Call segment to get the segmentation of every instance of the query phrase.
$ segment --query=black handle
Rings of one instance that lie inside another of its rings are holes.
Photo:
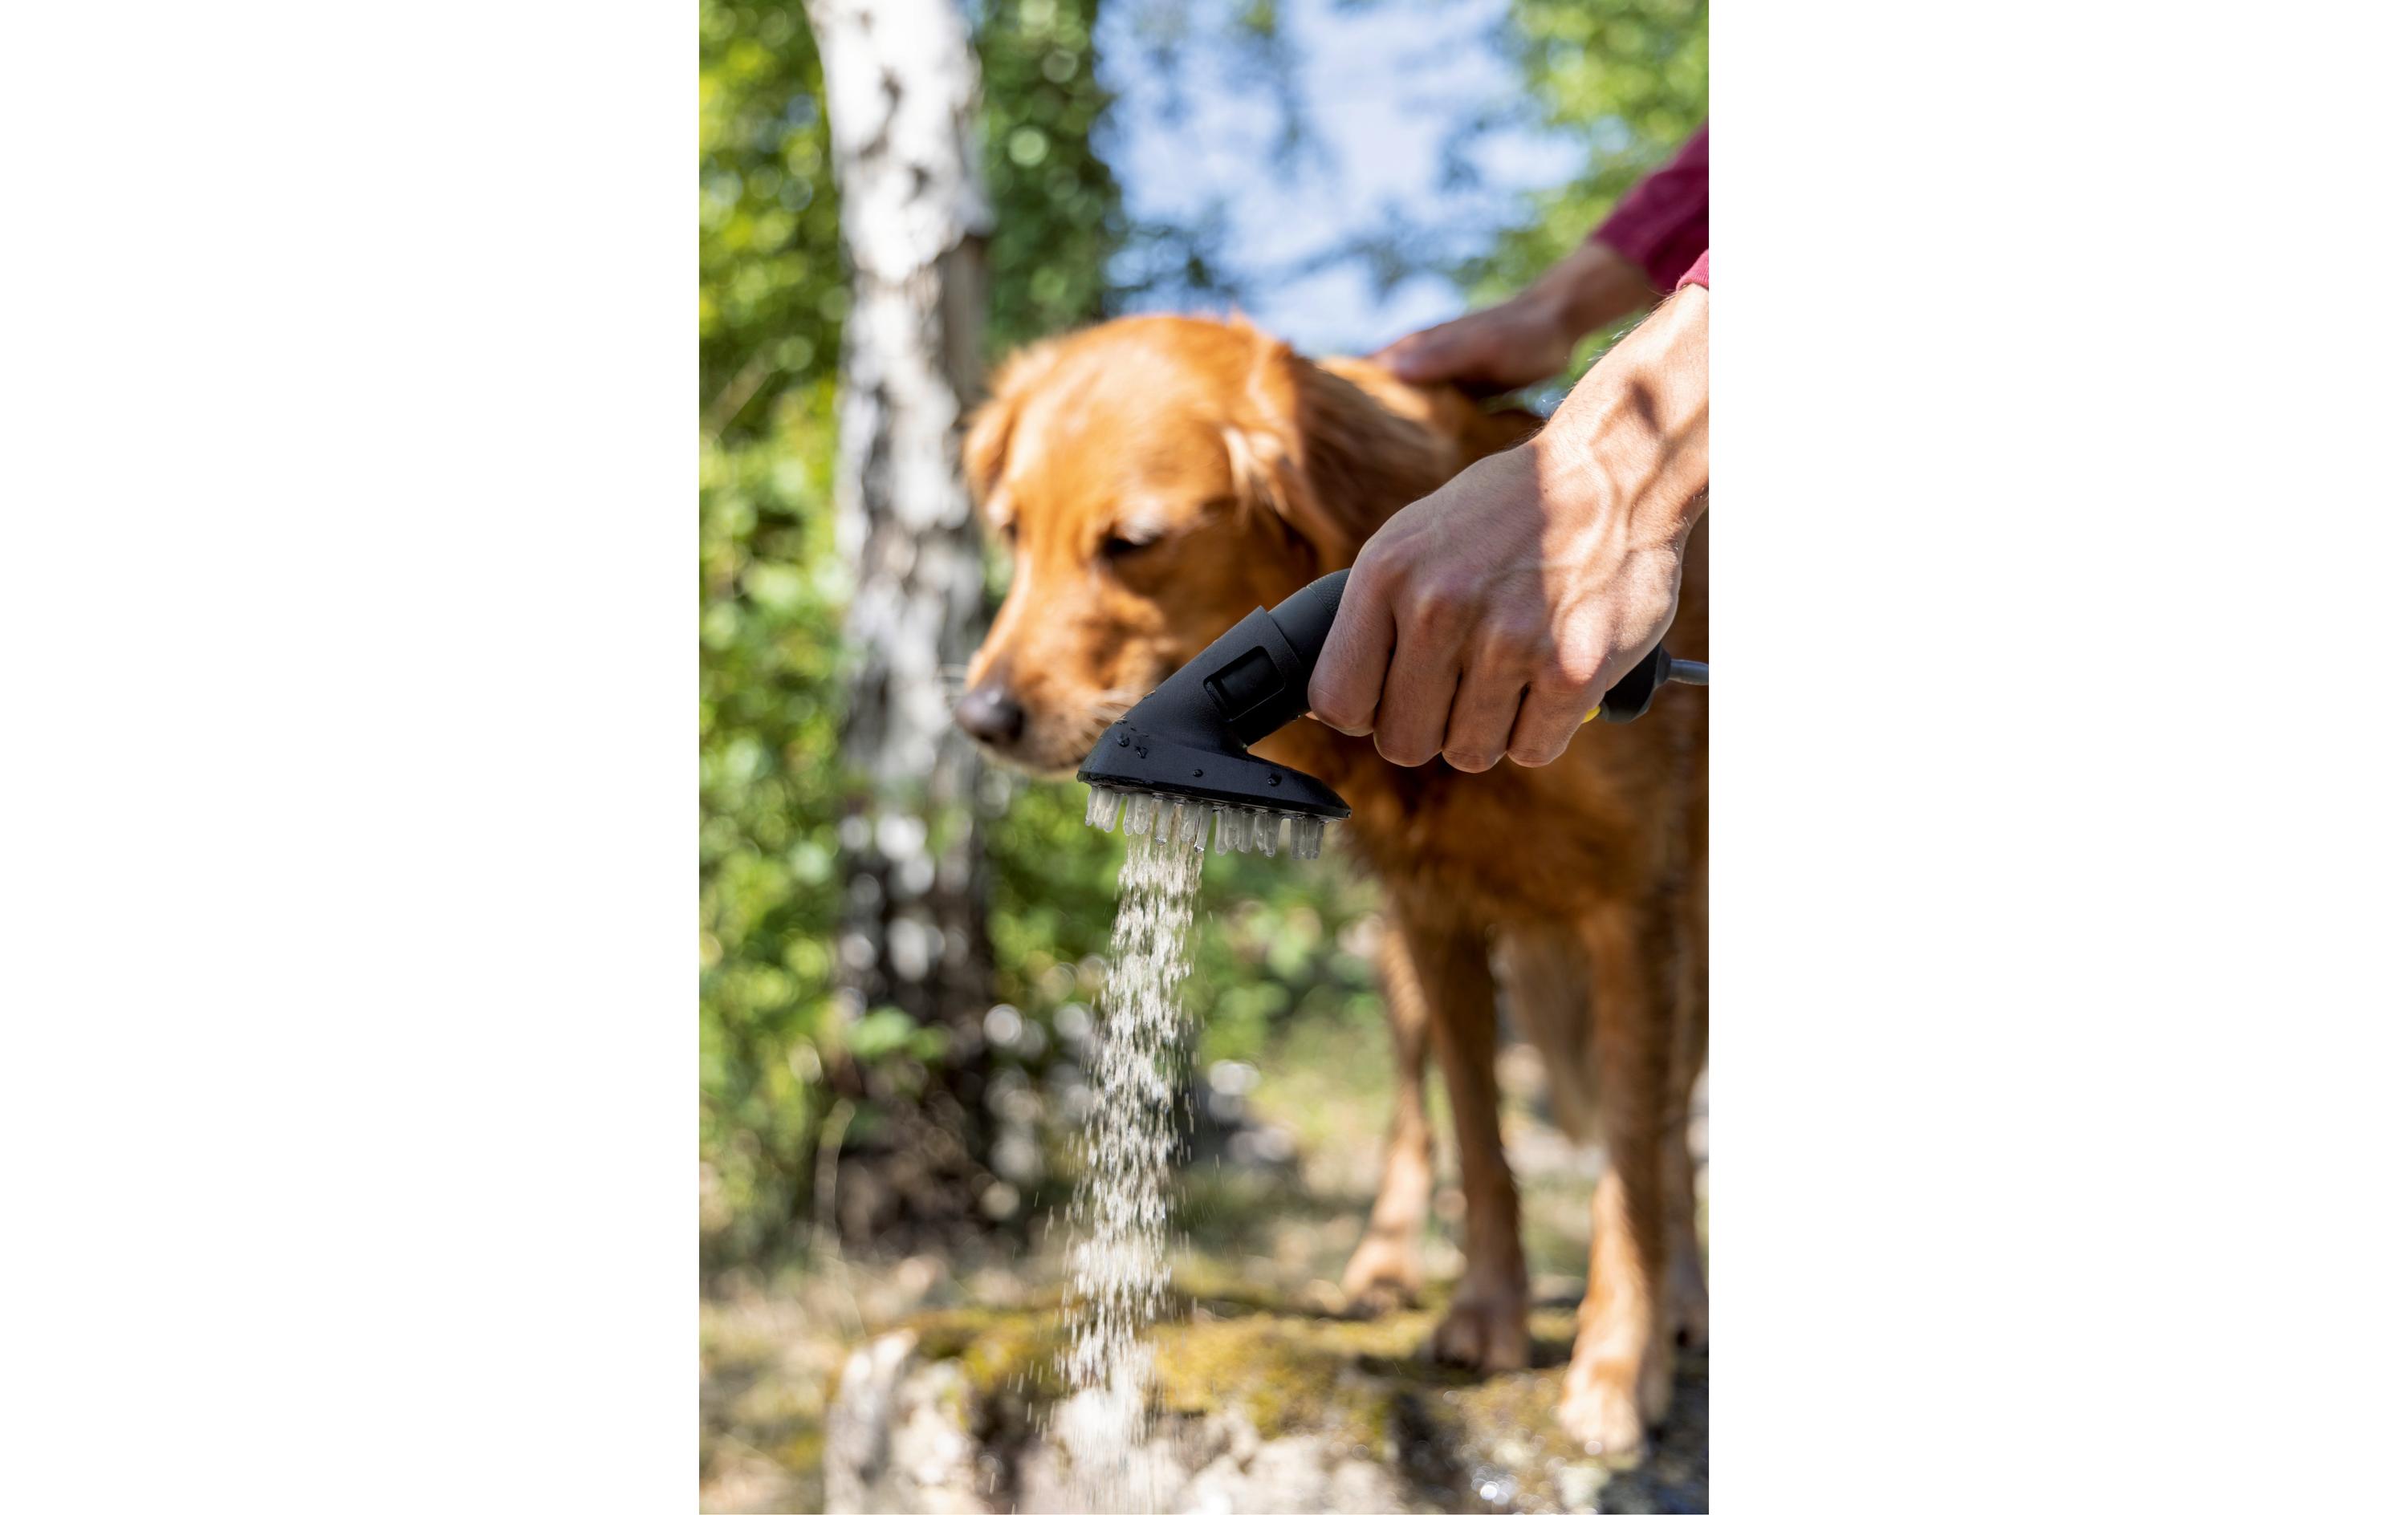
[[[1334,622],[1350,571],[1341,569],[1322,577],[1288,597],[1268,612],[1309,673],[1316,665]]]
[[[1609,690],[1598,708],[1598,718],[1612,723],[1626,723],[1647,712],[1657,691],[1670,677],[1671,660],[1660,641],[1635,667]]]
[[[1268,612],[1289,644],[1309,679],[1333,623],[1349,572],[1342,569],[1317,579]],[[1706,665],[1672,659],[1660,642],[1627,674],[1608,691],[1598,708],[1598,717],[1617,724],[1633,721],[1647,711],[1657,690],[1669,680],[1701,685],[1705,684]]]

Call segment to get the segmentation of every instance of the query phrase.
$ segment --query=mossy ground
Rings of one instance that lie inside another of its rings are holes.
[[[1595,1166],[1565,1152],[1529,1107],[1538,1080],[1505,1059],[1506,1130],[1518,1172],[1534,1292],[1534,1368],[1489,1378],[1439,1366],[1420,1356],[1458,1267],[1443,1142],[1440,1199],[1423,1253],[1431,1281],[1411,1308],[1373,1321],[1344,1319],[1335,1281],[1364,1224],[1391,1093],[1382,1058],[1303,1047],[1266,1063],[1253,1114],[1296,1135],[1299,1160],[1292,1169],[1191,1168],[1181,1180],[1174,1308],[1157,1331],[1160,1408],[1172,1417],[1235,1408],[1267,1438],[1312,1431],[1402,1470],[1437,1508],[1499,1508],[1530,1502],[1529,1480],[1584,1460],[1552,1419],[1575,1325]],[[845,1353],[870,1335],[905,1324],[919,1333],[923,1355],[961,1362],[985,1431],[1006,1442],[1028,1435],[1059,1392],[1061,1227],[1026,1248],[821,1265],[773,1279],[718,1279],[702,1309],[703,1507],[707,1511],[818,1508],[821,1423]],[[1700,1360],[1684,1363],[1673,1424],[1641,1467],[1592,1478],[1590,1508],[1700,1509],[1705,1491],[1704,1368]]]
[[[1307,1434],[1348,1453],[1400,1467],[1439,1506],[1504,1507],[1516,1486],[1590,1461],[1553,1417],[1577,1324],[1573,1308],[1540,1308],[1531,1318],[1534,1366],[1526,1372],[1484,1376],[1435,1365],[1421,1351],[1440,1318],[1436,1308],[1406,1309],[1369,1321],[1268,1305],[1258,1297],[1189,1297],[1181,1300],[1177,1317],[1155,1328],[1158,1411],[1167,1418],[1239,1411],[1264,1439]],[[1024,1435],[1062,1391],[1054,1360],[1063,1337],[1059,1316],[1050,1308],[939,1311],[900,1322],[920,1334],[923,1355],[962,1361],[977,1393],[1003,1402],[1012,1436]],[[1684,1363],[1681,1412],[1645,1465],[1595,1466],[1585,1484],[1612,1508],[1700,1508],[1704,1495],[1703,1364]]]

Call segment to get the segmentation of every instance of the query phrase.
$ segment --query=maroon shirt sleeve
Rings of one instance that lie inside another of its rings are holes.
[[[1708,127],[1703,124],[1675,156],[1636,185],[1591,236],[1639,265],[1657,291],[1668,293],[1706,250],[1708,239]]]
[[[1686,274],[1683,276],[1675,289],[1692,284],[1709,288],[1709,264],[1707,252],[1700,252],[1696,262]]]

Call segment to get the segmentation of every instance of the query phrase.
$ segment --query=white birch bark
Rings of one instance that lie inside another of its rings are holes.
[[[977,760],[952,722],[948,675],[973,652],[982,608],[982,574],[974,516],[958,464],[963,415],[979,381],[984,303],[982,244],[991,222],[972,148],[979,67],[957,0],[809,0],[807,9],[821,50],[843,239],[854,270],[840,375],[837,497],[839,546],[855,577],[845,637],[853,657],[841,750],[865,790],[840,830],[847,906],[838,949],[853,1008],[895,1003],[926,1022],[960,1022],[984,1008],[986,951],[972,788]]]

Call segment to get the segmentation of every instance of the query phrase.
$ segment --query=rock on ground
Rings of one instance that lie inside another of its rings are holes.
[[[1683,1361],[1672,1419],[1637,1465],[1608,1468],[1568,1441],[1552,1420],[1574,1324],[1569,1308],[1534,1313],[1534,1370],[1485,1378],[1428,1364],[1416,1354],[1436,1322],[1427,1310],[1361,1322],[1225,1302],[1204,1302],[1157,1332],[1159,1415],[1133,1476],[1160,1511],[1219,1512],[1440,1510],[1703,1510],[1706,1507],[1706,1385],[1703,1355]],[[921,1317],[854,1350],[840,1373],[826,1423],[825,1507],[832,1512],[1071,1511],[1082,1507],[1051,1426],[1061,1387],[1054,1366],[1060,1341],[1059,1316],[1052,1310],[953,1311]]]

